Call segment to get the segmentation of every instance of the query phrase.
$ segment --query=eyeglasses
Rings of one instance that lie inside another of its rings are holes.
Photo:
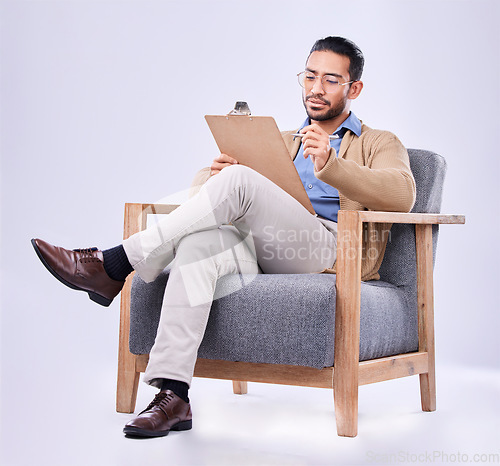
[[[321,79],[321,83],[325,93],[334,93],[338,88],[338,86],[343,86],[355,82],[352,81],[341,83],[337,77],[332,75],[324,75]],[[315,82],[319,77],[313,73],[308,71],[303,71],[297,75],[300,86],[306,89],[310,89],[314,86]]]

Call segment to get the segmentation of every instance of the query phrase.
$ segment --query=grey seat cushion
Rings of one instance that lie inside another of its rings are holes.
[[[199,357],[225,360],[300,365],[321,368],[333,365],[335,290],[336,275],[325,274],[278,275],[257,275],[247,286],[225,296],[225,289],[236,289],[241,278],[235,275],[219,279],[217,292],[224,296],[214,301],[205,335],[198,353]],[[398,287],[381,281],[362,283],[361,294],[360,359],[364,360],[417,350],[417,315],[410,311],[405,295]],[[168,272],[164,272],[152,283],[146,284],[136,275],[133,281],[131,317],[130,351],[135,354],[148,354],[155,338]]]

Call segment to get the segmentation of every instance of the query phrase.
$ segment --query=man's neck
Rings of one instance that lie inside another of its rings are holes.
[[[350,110],[346,111],[332,119],[321,121],[311,120],[311,123],[315,123],[326,132],[331,135],[350,115]]]

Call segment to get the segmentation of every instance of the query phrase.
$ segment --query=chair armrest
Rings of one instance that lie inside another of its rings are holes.
[[[126,239],[132,235],[141,231],[146,228],[148,214],[169,214],[178,207],[178,205],[141,203],[125,203],[124,224],[124,239]]]
[[[465,224],[465,216],[461,215],[440,214],[430,213],[413,213],[391,212],[367,211],[357,211],[361,222],[384,223],[397,223],[420,224]]]
[[[366,222],[381,223],[400,223],[415,224],[418,282],[419,294],[425,288],[432,290],[432,225],[439,224],[465,224],[465,216],[427,213],[413,213],[339,210],[338,217],[337,260],[337,279],[336,283],[337,293],[335,353],[337,365],[337,357],[341,359],[340,352],[344,353],[348,345],[356,354],[359,343],[359,322],[360,300],[362,246],[362,224]]]

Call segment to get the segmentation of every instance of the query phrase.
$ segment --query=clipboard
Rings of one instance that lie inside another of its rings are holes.
[[[206,115],[205,118],[217,144],[220,151],[236,159],[240,164],[250,167],[273,182],[303,205],[314,216],[315,212],[275,121],[272,117],[241,115]]]

